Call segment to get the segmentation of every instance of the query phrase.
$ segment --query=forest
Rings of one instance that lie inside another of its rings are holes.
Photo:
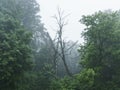
[[[40,10],[40,6],[36,0],[0,0],[0,90],[120,90],[120,11],[104,10],[106,11],[98,11],[92,14],[88,15],[84,15],[77,21],[86,26],[81,34],[84,39],[84,44],[79,44],[78,42],[70,41],[66,41],[63,37],[64,28],[67,24],[66,20],[66,16],[63,15],[62,11],[59,7],[56,14],[53,18],[56,22],[56,26],[57,26],[55,38],[52,38],[44,25],[41,20],[41,15],[39,14]]]

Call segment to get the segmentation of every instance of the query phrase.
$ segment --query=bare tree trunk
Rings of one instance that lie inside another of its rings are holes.
[[[62,53],[62,58],[66,71],[69,76],[72,76],[72,73],[70,71],[66,62],[65,51],[64,50],[64,46],[63,46],[61,47]],[[62,44],[64,45],[64,43]]]
[[[59,9],[58,10],[58,16],[54,16],[54,17],[57,22],[58,28],[57,34],[58,38],[57,36],[58,39],[57,44],[59,47],[58,48],[60,49],[60,53],[59,51],[58,54],[61,58],[61,59],[63,62],[66,72],[69,76],[72,76],[72,74],[71,74],[66,61],[65,52],[65,43],[62,38],[63,34],[63,29],[66,24],[67,24],[64,19],[67,17],[65,16],[63,16],[63,12]]]

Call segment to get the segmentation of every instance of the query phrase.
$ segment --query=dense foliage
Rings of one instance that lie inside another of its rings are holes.
[[[77,51],[78,46],[77,43],[74,47],[74,42],[67,42],[61,37],[64,24],[60,21],[62,21],[62,17],[60,12],[58,13],[60,20],[55,17],[58,22],[59,27],[60,31],[58,29],[58,37],[53,40],[52,39],[49,34],[45,29],[43,23],[41,23],[41,17],[38,13],[40,9],[38,3],[34,0],[0,0],[0,90],[119,90],[120,88],[120,55],[119,57],[120,51],[120,11],[109,11],[111,10],[97,12],[91,15],[83,16],[80,22],[86,26],[82,34],[84,38],[84,44],[80,46],[79,55]],[[68,76],[66,73],[65,65],[72,73]],[[77,61],[80,57],[80,66],[78,69]]]
[[[101,11],[99,12],[94,14],[90,16],[83,16],[83,19],[81,20],[82,24],[83,22],[87,27],[84,32],[83,35],[85,39],[85,44],[82,48],[81,50],[82,56],[81,55],[83,67],[86,68],[92,68],[95,72],[96,73],[94,87],[93,89],[96,90],[99,88],[101,90],[112,90],[116,87],[117,88],[119,88],[119,86],[118,84],[120,80],[119,80],[120,78],[118,78],[119,74],[120,66],[119,68],[120,60],[120,56],[119,58],[120,50],[119,51],[120,43],[120,38],[119,40],[120,34],[120,12],[115,12],[109,11],[101,12]],[[117,77],[117,82],[116,80]]]
[[[79,50],[81,56],[81,60],[80,63],[82,66],[81,72],[80,73],[75,75],[71,78],[67,77],[62,79],[58,82],[53,84],[52,90],[119,90],[120,88],[119,84],[120,82],[120,77],[119,79],[120,73],[120,56],[119,58],[120,51],[119,46],[120,48],[120,12],[118,11],[115,12],[111,11],[106,11],[102,12],[100,11],[96,13],[91,15],[85,16],[80,20],[82,23],[86,25],[86,27],[82,34],[85,40],[84,45],[81,46]],[[56,88],[54,87],[55,85],[56,87]],[[61,89],[56,89],[59,88]]]
[[[32,69],[33,63],[31,59],[32,54],[31,53],[31,49],[29,45],[31,40],[31,34],[25,30],[21,24],[20,24],[18,20],[17,20],[7,13],[1,12],[0,13],[0,89],[3,90],[16,90],[16,88],[20,86],[15,83],[20,80],[24,73],[25,72]]]

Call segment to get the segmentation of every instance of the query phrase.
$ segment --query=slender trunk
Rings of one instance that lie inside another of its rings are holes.
[[[69,76],[73,76],[72,75],[70,71],[66,62],[65,56],[63,51],[63,55],[62,58],[66,71]]]
[[[60,40],[61,53],[62,57],[61,55],[63,62],[64,66],[67,74],[69,75],[67,76],[72,76],[72,74],[69,69],[66,61],[65,53],[64,48],[65,50],[65,44],[63,40],[62,41],[62,37],[59,38]],[[61,34],[61,36],[62,36],[62,35]]]

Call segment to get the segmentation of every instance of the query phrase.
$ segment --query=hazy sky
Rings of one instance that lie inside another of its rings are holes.
[[[42,17],[42,21],[45,25],[45,26],[52,37],[53,37],[55,33],[53,32],[56,32],[52,29],[55,29],[55,25],[54,20],[52,17],[53,16],[57,13],[57,7],[60,7],[63,11],[64,9],[65,14],[70,14],[67,19],[68,19],[68,25],[66,26],[65,27],[64,35],[65,39],[69,40],[73,40],[74,41],[79,40],[80,42],[84,41],[82,40],[80,34],[84,28],[84,26],[79,23],[79,19],[80,20],[82,15],[86,15],[91,14],[97,11],[102,10],[102,11],[105,10],[110,9],[115,10],[119,10],[120,8],[120,0],[37,0],[40,4],[40,10],[41,8],[40,14]]]

